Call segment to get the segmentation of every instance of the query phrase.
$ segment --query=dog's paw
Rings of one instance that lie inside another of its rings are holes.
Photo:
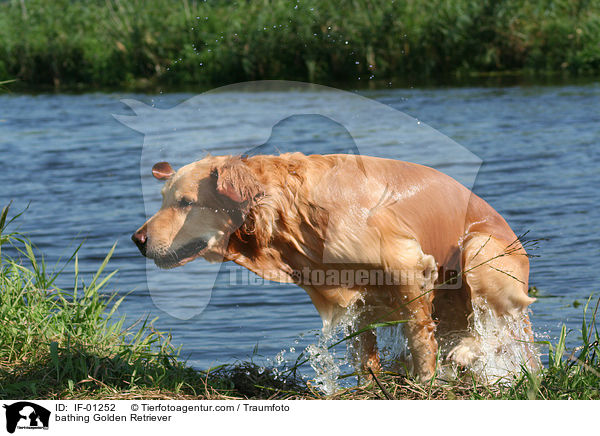
[[[481,353],[480,345],[478,340],[472,337],[462,338],[460,343],[451,350],[448,355],[448,359],[452,361],[458,365],[463,367],[472,366],[475,361],[480,357]]]

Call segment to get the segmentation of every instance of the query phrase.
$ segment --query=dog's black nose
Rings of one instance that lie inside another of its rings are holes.
[[[132,236],[132,240],[136,245],[140,251],[142,255],[146,256],[146,250],[147,234],[145,228],[141,228],[141,229],[135,232]]]

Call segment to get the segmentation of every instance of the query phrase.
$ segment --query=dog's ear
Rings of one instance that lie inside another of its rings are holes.
[[[159,180],[164,180],[170,178],[175,172],[171,166],[168,162],[159,162],[154,165],[152,169],[152,173],[155,178]]]
[[[217,193],[227,197],[234,202],[250,206],[256,199],[264,194],[264,190],[254,175],[250,167],[241,158],[232,158],[220,166],[212,168],[211,175],[215,180]]]

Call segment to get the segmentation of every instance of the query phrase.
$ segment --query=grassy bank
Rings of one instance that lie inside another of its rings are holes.
[[[419,1],[349,0],[330,2],[311,0],[218,1],[160,0],[145,3],[141,0],[19,1],[0,1],[0,80],[17,78],[26,87],[35,85],[97,87],[109,86],[134,87],[153,85],[212,85],[259,79],[309,80],[322,83],[345,82],[356,84],[371,80],[385,82],[395,78],[460,77],[476,74],[519,73],[597,74],[600,70],[600,2],[596,0],[445,0]]]
[[[117,298],[115,292],[108,292],[106,288],[115,272],[105,273],[105,269],[114,249],[110,251],[92,278],[79,277],[77,250],[67,262],[74,262],[73,288],[60,290],[54,282],[62,271],[48,272],[45,262],[28,239],[22,235],[6,231],[16,217],[8,219],[8,208],[4,208],[0,217],[0,334],[0,398],[208,398],[228,398],[241,392],[249,392],[248,382],[240,377],[255,366],[248,364],[219,368],[205,372],[192,369],[179,359],[179,350],[172,346],[169,334],[154,329],[152,320],[142,320],[126,327],[123,318],[115,317],[115,312],[125,297]],[[276,393],[283,385],[294,386],[274,379],[268,385],[267,393]],[[19,255],[7,257],[7,247]]]
[[[191,368],[182,361],[178,350],[171,343],[167,333],[157,331],[148,319],[126,327],[122,318],[115,317],[115,311],[124,298],[106,290],[114,273],[105,273],[112,249],[91,279],[78,277],[77,251],[69,261],[74,263],[73,287],[59,290],[55,283],[60,271],[49,273],[42,258],[28,239],[17,233],[9,233],[11,221],[6,207],[0,215],[0,253],[0,399],[219,399],[242,398],[315,399],[319,398],[342,399],[533,399],[600,399],[600,351],[598,330],[595,322],[598,306],[585,306],[579,347],[573,350],[565,350],[566,329],[562,332],[557,344],[545,344],[549,349],[549,366],[539,374],[526,374],[509,385],[482,386],[467,376],[461,381],[420,384],[409,378],[395,374],[380,374],[371,382],[344,390],[327,397],[296,376],[294,371],[276,371],[262,368],[249,361],[203,371]],[[8,258],[6,250],[9,245],[15,255]]]

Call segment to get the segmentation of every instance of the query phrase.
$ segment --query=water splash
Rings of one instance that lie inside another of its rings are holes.
[[[325,325],[319,336],[318,343],[310,345],[304,350],[315,373],[314,386],[327,394],[331,394],[342,388],[357,382],[357,376],[349,377],[341,373],[346,371],[350,374],[360,372],[360,359],[356,345],[352,339],[344,340],[359,329],[359,321],[362,309],[356,305],[352,305],[335,325]],[[412,363],[406,339],[403,334],[401,325],[376,328],[375,332],[383,368],[399,373],[410,373],[412,369]]]
[[[471,369],[482,381],[490,383],[498,381],[509,384],[514,378],[522,373],[524,367],[534,368],[540,365],[539,354],[536,344],[531,342],[527,333],[530,327],[525,314],[516,317],[508,316],[497,317],[489,307],[484,308],[476,307],[473,314],[473,330],[479,338],[479,355],[472,365]]]
[[[403,325],[393,325],[395,326],[382,327],[377,329],[377,340],[381,364],[383,369],[388,369],[393,372],[406,375],[412,373],[413,369],[412,357],[411,357],[407,338],[403,335]]]
[[[314,384],[316,388],[327,394],[331,394],[340,389],[339,380],[342,370],[346,368],[353,372],[357,361],[354,343],[350,340],[342,341],[342,339],[347,338],[352,332],[356,331],[359,315],[359,311],[353,305],[345,313],[335,324],[330,324],[324,325],[318,340],[317,344],[311,344],[304,349],[310,364],[315,373]]]
[[[473,352],[476,356],[467,368],[460,367],[448,357],[448,353],[465,338],[464,332],[457,332],[454,337],[440,340],[440,350],[436,378],[443,380],[449,380],[461,378],[467,370],[483,383],[511,383],[515,377],[522,373],[523,367],[535,367],[540,365],[539,354],[536,344],[529,341],[528,332],[530,328],[525,314],[519,317],[497,317],[489,307],[477,307],[472,315],[470,330],[473,336]],[[328,395],[357,382],[357,377],[348,375],[359,371],[360,360],[354,343],[351,339],[343,340],[359,329],[360,309],[352,305],[336,324],[328,324],[319,332],[317,342],[307,346],[303,352],[314,373],[313,386]],[[403,333],[403,326],[399,325],[380,327],[375,330],[382,369],[401,374],[409,375],[414,373],[413,363],[407,339]],[[296,349],[292,347],[288,350],[282,350],[272,362],[279,366],[289,363],[284,357],[288,351],[292,354]],[[303,379],[309,378],[307,374],[302,374]]]

